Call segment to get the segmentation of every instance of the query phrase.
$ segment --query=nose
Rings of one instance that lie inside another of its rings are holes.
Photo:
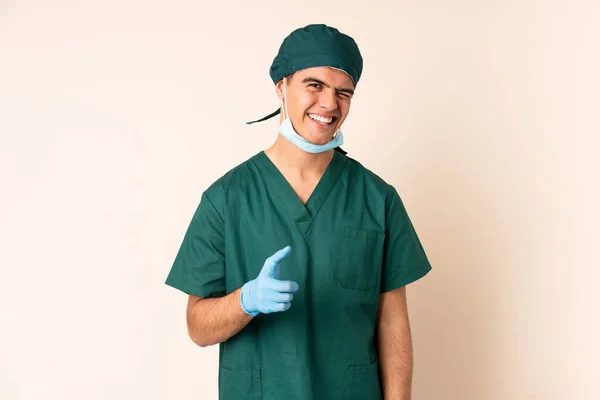
[[[331,111],[336,110],[338,106],[337,103],[337,98],[335,92],[332,90],[324,90],[320,93],[319,100],[319,107],[325,111]]]

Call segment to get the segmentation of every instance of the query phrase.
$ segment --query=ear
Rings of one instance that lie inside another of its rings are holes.
[[[276,89],[276,93],[281,102],[282,101],[284,100],[283,87],[283,79],[282,79],[278,81],[275,87]]]

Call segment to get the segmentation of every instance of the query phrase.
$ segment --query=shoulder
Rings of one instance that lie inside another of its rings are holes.
[[[387,204],[396,195],[396,191],[394,187],[377,174],[358,161],[350,157],[346,157],[347,161],[348,174],[349,180],[364,186],[364,189],[369,191],[369,193],[374,194],[381,198],[385,199]]]
[[[223,204],[231,191],[237,191],[242,190],[253,182],[259,172],[256,167],[255,160],[260,156],[260,152],[250,158],[235,166],[228,171],[211,184],[204,192],[203,197],[205,197],[214,204]]]

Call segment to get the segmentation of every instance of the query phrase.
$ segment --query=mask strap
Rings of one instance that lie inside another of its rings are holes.
[[[332,135],[332,140],[336,139],[341,130],[341,127],[339,127],[335,132],[333,136]]]
[[[283,81],[283,88],[284,98],[283,102],[285,112],[284,119],[288,118],[289,116],[287,105],[287,97],[286,92],[287,80],[284,76]]]

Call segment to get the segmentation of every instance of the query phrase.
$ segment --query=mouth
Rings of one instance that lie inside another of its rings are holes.
[[[309,118],[318,124],[325,127],[333,125],[338,119],[339,118],[335,116],[327,117],[321,115],[310,113],[308,114],[307,114]]]

